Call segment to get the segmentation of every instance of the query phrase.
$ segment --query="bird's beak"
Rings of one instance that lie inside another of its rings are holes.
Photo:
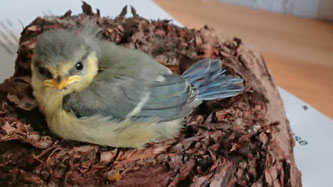
[[[69,85],[81,80],[81,77],[76,75],[74,76],[70,76],[65,78],[64,80],[60,81],[60,82],[54,79],[52,79],[44,81],[44,86],[54,87],[58,89],[59,90],[61,90],[65,88]]]

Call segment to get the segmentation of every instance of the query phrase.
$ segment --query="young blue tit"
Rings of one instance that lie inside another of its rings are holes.
[[[243,89],[242,79],[237,76],[225,76],[220,60],[205,59],[196,63],[181,75],[175,74],[144,52],[118,46],[111,42],[100,38],[97,34],[97,26],[87,26],[74,30],[59,29],[47,31],[38,36],[31,68],[32,72],[32,79],[33,93],[39,105],[40,110],[44,113],[48,126],[52,132],[65,139],[92,143],[102,145],[118,147],[139,148],[148,143],[174,137],[181,129],[184,118],[192,112],[194,107],[198,106],[203,100],[212,100],[234,96],[240,93]]]

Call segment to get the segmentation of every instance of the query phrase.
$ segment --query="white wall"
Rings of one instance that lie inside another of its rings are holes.
[[[249,7],[255,8],[272,11],[276,12],[287,13],[299,16],[329,20],[333,21],[333,0],[221,0],[219,1],[230,3],[242,5]]]

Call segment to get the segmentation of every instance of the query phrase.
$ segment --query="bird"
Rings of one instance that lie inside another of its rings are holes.
[[[79,27],[48,30],[37,36],[31,64],[33,94],[38,104],[40,110],[44,115],[49,129],[56,135],[66,140],[71,140],[106,146],[125,148],[142,148],[151,143],[173,138],[180,132],[183,127],[184,121],[202,102],[236,96],[245,89],[242,77],[226,74],[220,59],[204,58],[196,62],[187,70],[181,74],[174,73],[165,66],[161,64],[150,55],[140,50],[126,48],[103,38],[100,33],[101,28],[93,24],[87,24]]]

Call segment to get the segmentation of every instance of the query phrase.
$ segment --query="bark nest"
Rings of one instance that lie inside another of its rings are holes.
[[[150,21],[140,17],[132,7],[133,18],[124,18],[127,9],[123,9],[119,16],[113,19],[100,16],[100,12],[95,13],[89,5],[83,3],[83,14],[72,16],[70,10],[60,17],[38,17],[22,31],[15,67],[15,74],[0,85],[0,186],[41,186],[51,185],[70,186],[74,185],[89,186],[199,186],[301,186],[301,175],[295,164],[293,153],[294,143],[288,121],[279,94],[263,59],[258,52],[243,43],[240,38],[226,39],[217,36],[212,28],[206,26],[199,30],[184,28],[173,25],[169,20]],[[32,94],[30,64],[37,35],[46,30],[64,28],[78,24],[87,19],[92,19],[101,27],[103,36],[107,39],[125,47],[140,49],[151,55],[177,73],[181,73],[198,60],[207,57],[221,59],[228,73],[240,75],[245,81],[246,90],[238,96],[233,98],[203,103],[187,120],[179,136],[173,139],[151,144],[142,150],[115,148],[61,140],[48,130],[44,117],[39,111]]]

